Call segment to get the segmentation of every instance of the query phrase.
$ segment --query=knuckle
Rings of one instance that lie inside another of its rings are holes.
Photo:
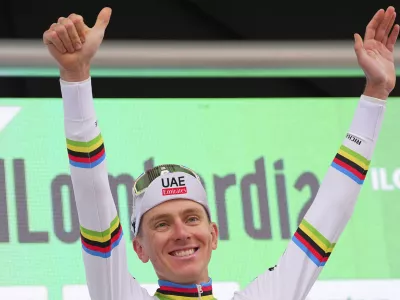
[[[66,28],[62,25],[58,24],[54,29],[56,33],[57,32],[58,34],[62,34],[66,32]]]
[[[57,23],[62,23],[62,21],[66,18],[62,17],[59,17],[57,21],[59,22]]]
[[[47,41],[49,38],[49,31],[45,31],[42,36],[43,41]]]
[[[63,24],[66,28],[70,28],[73,27],[73,24],[71,20],[67,19],[66,18],[63,22]]]
[[[57,40],[58,36],[56,32],[54,31],[52,31],[48,33],[49,39],[50,39],[54,41],[55,40]]]
[[[75,35],[73,35],[73,37],[71,39],[74,44],[77,44],[81,42],[79,36]]]
[[[72,14],[68,17],[68,18],[75,21],[76,20],[81,20],[82,18],[82,16],[80,15],[78,15],[74,13]]]
[[[70,16],[69,15],[68,20],[70,20],[71,22],[75,22],[76,18],[76,16],[72,16],[74,15]]]

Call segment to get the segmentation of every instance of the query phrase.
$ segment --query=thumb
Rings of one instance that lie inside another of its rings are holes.
[[[95,28],[99,29],[104,30],[106,29],[109,23],[111,16],[112,11],[111,8],[107,7],[104,7],[100,12],[98,16],[95,24],[94,27]]]
[[[356,33],[355,35],[354,33],[354,49],[356,53],[357,57],[358,56],[362,54],[364,50],[363,45],[363,41],[360,35]]]

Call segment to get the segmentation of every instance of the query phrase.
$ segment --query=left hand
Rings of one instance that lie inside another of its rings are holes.
[[[394,88],[396,81],[396,75],[393,52],[396,41],[399,34],[399,25],[397,24],[393,27],[396,16],[395,8],[391,6],[385,11],[381,8],[374,16],[366,28],[364,42],[359,34],[354,35],[355,42],[354,47],[358,62],[365,74],[367,81],[366,88],[364,94],[373,97],[385,100]]]

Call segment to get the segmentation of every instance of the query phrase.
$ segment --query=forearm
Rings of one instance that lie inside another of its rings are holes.
[[[103,139],[98,125],[92,96],[91,79],[87,78],[85,81],[72,83],[61,80],[61,90],[63,99],[65,132],[71,174],[78,211],[82,225],[86,227],[84,223],[93,217],[93,210],[98,210],[100,218],[98,225],[89,229],[102,231],[108,228],[116,216],[116,211],[109,186],[108,179],[108,173],[106,163],[106,153]]]
[[[122,229],[109,185],[103,139],[97,121],[92,95],[91,78],[78,82],[65,82],[64,77],[60,81],[63,100],[65,130],[70,167],[71,178],[74,190],[75,200],[79,218],[84,263],[90,296],[94,299],[106,300],[115,299],[127,299],[132,297],[131,290],[132,279],[128,272],[126,254],[126,247]]]
[[[332,243],[336,242],[351,216],[360,191],[366,177],[380,131],[385,111],[385,101],[369,97],[363,95],[360,100],[349,129],[322,183],[319,191],[310,209],[304,218],[313,226],[327,239]]]

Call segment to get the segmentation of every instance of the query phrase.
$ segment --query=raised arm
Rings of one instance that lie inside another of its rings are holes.
[[[44,41],[53,57],[59,64],[61,78],[60,82],[64,109],[64,119],[67,151],[76,204],[80,222],[82,250],[88,288],[92,300],[109,300],[148,299],[149,295],[136,281],[129,273],[127,264],[126,247],[122,229],[109,185],[105,145],[98,123],[94,107],[89,69],[91,59],[101,44],[111,13],[110,9],[106,8],[101,11],[94,27],[89,29],[84,23],[82,17],[74,14],[66,18],[60,18],[57,24],[53,24],[44,35]]]
[[[275,268],[270,269],[261,275],[242,291],[237,293],[234,299],[261,300],[301,300],[305,299],[329,258],[339,238],[352,214],[360,191],[365,179],[380,131],[385,109],[386,99],[395,86],[396,77],[393,59],[393,50],[399,31],[399,25],[395,26],[390,36],[388,36],[394,22],[394,8],[390,7],[386,12],[382,10],[378,11],[367,28],[364,43],[359,35],[355,35],[355,50],[359,64],[366,74],[367,84],[364,94],[360,98],[355,114],[349,129],[332,160],[331,164],[312,205],[300,224],[286,250]]]

